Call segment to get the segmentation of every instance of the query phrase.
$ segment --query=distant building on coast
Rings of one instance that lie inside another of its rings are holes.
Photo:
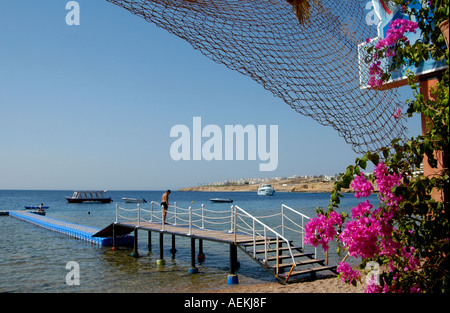
[[[233,180],[226,180],[219,182],[213,182],[202,184],[205,186],[222,186],[243,185],[249,185],[262,184],[275,181],[294,180],[304,180],[309,179],[307,180],[313,179],[317,181],[322,181],[327,182],[334,181],[338,179],[340,175],[336,174],[337,175],[292,175],[288,177],[281,176],[277,177],[269,178],[244,178]]]

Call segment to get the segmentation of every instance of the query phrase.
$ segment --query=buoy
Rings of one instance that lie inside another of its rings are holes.
[[[232,285],[239,284],[238,280],[238,276],[234,274],[231,274],[227,276],[227,283],[228,285]]]
[[[163,259],[158,259],[157,261],[157,265],[160,266],[164,266],[165,264],[165,260]]]
[[[198,268],[194,267],[190,267],[188,272],[190,273],[188,274],[193,274],[198,273]]]
[[[197,256],[197,260],[200,262],[203,262],[205,259],[205,254],[201,253],[200,252]]]

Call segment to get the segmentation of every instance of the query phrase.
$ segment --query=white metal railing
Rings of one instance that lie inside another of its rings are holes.
[[[161,231],[165,231],[165,227],[166,223],[175,226],[189,226],[189,234],[190,236],[193,227],[201,229],[211,229],[232,230],[233,228],[230,224],[230,217],[233,213],[232,210],[208,210],[203,204],[198,208],[194,208],[190,206],[186,209],[178,206],[176,202],[168,207],[165,224],[164,221],[164,212],[160,204],[154,201],[151,201],[149,210],[139,204],[133,209],[129,209],[120,207],[116,203],[116,224],[120,220],[137,223],[137,226],[140,226],[141,222],[146,222],[161,223]]]
[[[257,242],[260,242],[263,238],[264,254],[264,258],[265,266],[268,267],[268,254],[270,249],[270,243],[275,243],[276,255],[276,276],[278,277],[279,272],[280,258],[279,260],[280,255],[279,250],[281,241],[282,242],[286,243],[289,251],[289,255],[292,260],[292,266],[290,274],[296,265],[295,258],[293,254],[289,240],[250,214],[238,206],[234,206],[234,226],[235,244],[237,241],[238,228],[241,232],[246,228],[251,230],[252,239],[253,258],[256,258],[256,251]],[[251,225],[245,220],[246,218],[251,220]],[[244,224],[242,228],[238,222]],[[257,228],[262,226],[262,230]]]
[[[116,224],[121,220],[136,223],[138,227],[144,222],[161,223],[161,231],[165,231],[165,227],[166,223],[174,226],[186,226],[190,229],[188,235],[192,235],[192,228],[205,229],[211,229],[227,231],[235,234],[235,243],[237,243],[237,234],[246,234],[252,237],[252,253],[254,258],[256,258],[256,246],[264,239],[264,258],[266,265],[271,244],[275,243],[277,259],[277,275],[279,270],[279,248],[281,243],[285,243],[288,248],[290,256],[293,262],[293,266],[291,272],[295,266],[295,259],[292,251],[290,242],[286,237],[288,231],[293,232],[295,236],[299,235],[301,239],[301,247],[304,248],[305,225],[311,218],[283,204],[282,203],[280,212],[267,216],[261,216],[257,217],[250,214],[238,206],[233,204],[229,210],[212,210],[206,209],[203,203],[200,207],[194,208],[190,206],[186,209],[178,206],[176,202],[168,208],[165,224],[163,216],[164,212],[159,203],[151,201],[149,210],[138,204],[136,208],[132,209],[123,208],[116,204]],[[317,249],[315,249],[315,258],[317,258]],[[261,222],[268,219],[267,223]]]

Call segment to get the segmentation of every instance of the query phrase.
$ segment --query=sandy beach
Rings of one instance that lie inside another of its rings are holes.
[[[312,281],[310,280],[284,285],[276,282],[251,285],[234,285],[215,290],[205,291],[208,293],[364,293],[365,284],[359,284],[355,287],[351,285],[342,282],[337,276],[331,275],[327,275]]]

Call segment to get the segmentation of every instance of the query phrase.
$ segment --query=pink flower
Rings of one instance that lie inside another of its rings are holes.
[[[401,108],[398,108],[394,114],[393,113],[393,118],[398,121],[401,117],[401,112],[402,114]]]
[[[350,185],[354,190],[355,192],[355,197],[359,199],[361,197],[368,197],[374,189],[372,185],[365,177],[363,173],[361,173],[360,176],[356,176]]]
[[[341,226],[343,222],[342,216],[336,212],[329,213],[328,219],[324,214],[319,214],[317,218],[313,218],[306,224],[305,229],[305,238],[304,240],[306,244],[310,244],[316,248],[321,243],[323,250],[327,251],[329,247],[329,242],[333,240],[337,233],[335,226]]]
[[[371,212],[370,210],[371,210],[373,206],[369,203],[369,200],[366,200],[366,201],[359,203],[356,207],[352,208],[351,213],[352,211],[352,216],[355,220],[356,219],[360,217],[369,216]]]
[[[403,200],[401,196],[396,196],[392,193],[392,189],[396,186],[400,186],[402,178],[402,173],[394,174],[389,174],[385,165],[382,161],[377,166],[374,172],[376,179],[376,183],[379,189],[380,199],[388,205],[388,206],[397,207],[399,202]]]
[[[413,270],[419,267],[420,267],[420,259],[414,255],[416,251],[416,249],[415,248],[411,246],[407,251],[407,247],[403,247],[401,251],[402,257],[406,259],[404,260],[407,260],[407,264],[404,269],[404,271]]]
[[[404,34],[408,32],[416,33],[418,27],[418,23],[409,20],[403,19],[397,19],[392,21],[389,25],[389,29],[386,33],[385,38],[378,41],[375,45],[375,52],[373,55],[374,60],[377,60],[379,51],[383,51],[385,49],[384,53],[386,58],[392,57],[396,55],[394,45],[402,41],[407,45],[409,45],[409,41],[407,39]],[[377,88],[381,87],[383,82],[382,73],[383,73],[380,67],[380,61],[375,61],[371,66],[369,70],[369,79],[368,84],[371,89]],[[366,42],[369,43],[370,42],[366,38]]]
[[[339,239],[343,242],[344,246],[348,248],[348,252],[350,256],[366,258],[374,257],[380,251],[377,244],[378,234],[377,226],[378,228],[378,222],[374,219],[370,217],[360,217],[360,218],[346,223],[345,229],[343,231],[339,236]]]
[[[353,270],[347,263],[343,262],[339,263],[339,264],[337,268],[337,272],[338,272],[340,277],[343,282],[350,283],[350,284],[359,280],[361,276],[358,270]]]

